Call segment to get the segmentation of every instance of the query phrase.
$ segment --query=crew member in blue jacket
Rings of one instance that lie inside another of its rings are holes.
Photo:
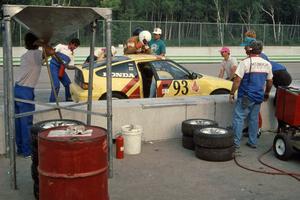
[[[69,86],[71,82],[66,72],[65,73],[65,68],[68,67],[68,68],[74,66],[74,51],[80,44],[80,43],[79,39],[75,38],[70,41],[68,45],[59,44],[55,47],[56,55],[50,61],[50,70],[56,94],[58,95],[60,88],[60,82],[62,83],[65,88],[65,100],[68,101],[72,101]],[[51,93],[49,101],[51,102],[55,102],[56,101],[53,89],[51,87]]]

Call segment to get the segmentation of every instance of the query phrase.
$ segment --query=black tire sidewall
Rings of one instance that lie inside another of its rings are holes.
[[[234,156],[234,146],[233,146],[226,148],[218,149],[206,148],[195,145],[195,156],[199,158],[208,161],[215,161],[219,162],[232,160]]]
[[[206,134],[201,131],[204,129],[196,129],[194,132],[194,143],[199,146],[201,147],[210,148],[226,148],[230,147],[234,145],[233,132],[230,130],[224,128],[216,127],[214,128],[218,128],[228,131],[224,134]]]
[[[293,148],[290,141],[291,139],[291,135],[287,134],[277,134],[274,139],[273,142],[273,150],[275,155],[278,159],[286,161],[287,160],[291,157],[294,152]],[[285,151],[283,155],[279,155],[276,149],[276,143],[278,139],[279,139],[283,140],[285,147]]]

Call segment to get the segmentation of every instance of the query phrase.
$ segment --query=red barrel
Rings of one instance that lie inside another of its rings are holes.
[[[59,127],[48,129],[40,133],[38,138],[39,152],[39,176],[40,200],[108,200],[108,162],[107,157],[108,151],[106,130],[102,128],[93,126],[85,126],[86,129],[92,129],[93,131],[91,136],[71,136],[49,137],[48,135],[51,130],[64,130],[68,127]]]

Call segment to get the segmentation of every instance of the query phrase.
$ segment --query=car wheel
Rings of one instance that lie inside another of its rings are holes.
[[[194,132],[194,143],[198,146],[208,148],[226,148],[230,147],[234,145],[233,135],[232,131],[230,131],[227,129],[219,127],[206,127],[208,128],[196,129]]]
[[[192,150],[196,149],[195,148],[194,141],[193,142],[193,137],[186,136],[182,136],[182,146],[187,149]]]
[[[281,160],[287,160],[291,157],[293,153],[293,149],[291,143],[291,135],[287,134],[277,134],[274,139],[273,142],[273,150],[275,154],[276,157]]]
[[[230,94],[230,91],[229,91],[225,89],[218,89],[214,91],[209,95],[217,95]]]
[[[128,97],[127,96],[120,93],[113,92],[112,95],[112,100],[117,99],[128,99]],[[99,100],[106,100],[107,98],[106,99],[106,94],[105,94],[101,96]]]
[[[190,119],[182,122],[182,134],[185,136],[193,137],[194,131],[194,130],[203,128],[208,127],[213,127],[218,126],[217,122],[213,121],[214,120],[204,119]]]
[[[195,154],[198,158],[209,161],[228,161],[233,159],[234,151],[234,146],[233,146],[226,148],[216,149],[218,148],[207,148],[196,145],[195,148]]]

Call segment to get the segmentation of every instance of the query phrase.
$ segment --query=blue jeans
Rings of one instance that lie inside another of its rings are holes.
[[[235,146],[239,147],[242,136],[242,132],[244,124],[244,120],[248,117],[249,134],[248,141],[251,145],[256,145],[257,143],[258,123],[258,114],[260,110],[260,104],[255,103],[250,101],[249,105],[245,108],[242,107],[242,98],[238,98],[234,109],[233,119],[233,123],[234,141]]]
[[[15,119],[15,125],[17,152],[19,154],[21,154],[26,157],[27,156],[31,155],[31,129],[33,122],[33,117],[31,114],[30,116],[26,116],[18,118]],[[26,100],[34,100],[34,88],[32,88],[24,86],[20,86],[16,84],[14,89],[15,97],[18,98]],[[35,110],[35,106],[34,104],[26,103],[15,101],[15,114],[18,114],[26,112],[30,112]]]
[[[66,101],[70,101],[71,99],[70,87],[69,86],[71,82],[66,72],[64,74],[62,78],[60,80],[59,77],[58,78],[59,74],[60,65],[55,65],[57,64],[50,63],[50,68],[51,76],[52,76],[55,89],[57,95],[58,95],[60,88],[60,82],[62,83],[65,88],[65,97]],[[50,97],[49,102],[56,102],[55,97],[53,89],[51,87],[51,93]]]
[[[156,96],[156,89],[157,85],[156,87],[156,81],[154,77],[152,77],[152,79],[150,87],[150,91],[149,98],[155,98]]]

